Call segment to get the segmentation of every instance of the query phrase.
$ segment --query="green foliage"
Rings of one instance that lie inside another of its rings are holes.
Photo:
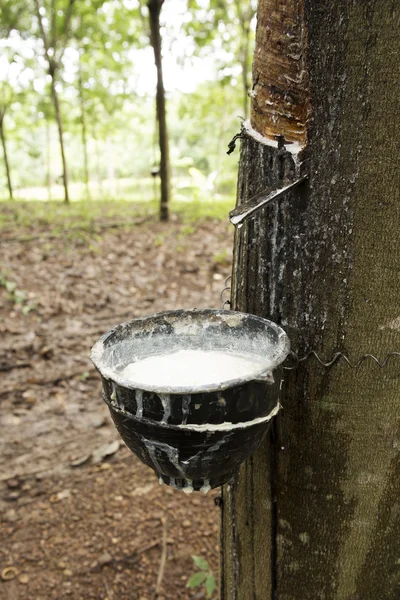
[[[197,556],[193,555],[195,556],[192,556],[193,561],[198,568],[205,571],[209,571],[210,569],[210,567],[208,563],[203,557]]]
[[[154,244],[156,247],[160,247],[163,246],[165,239],[165,235],[161,234],[157,234],[154,239]]]
[[[25,0],[2,0],[0,4],[0,38],[6,38],[13,32],[21,29],[25,32],[29,26],[29,13],[28,2]]]
[[[81,373],[78,378],[81,381],[86,381],[90,376],[90,375],[89,371],[85,371]]]
[[[220,252],[215,254],[214,253],[213,259],[216,264],[230,264],[230,258],[229,253],[227,249],[225,249]]]
[[[204,584],[206,592],[208,597],[211,598],[216,588],[216,584],[214,575],[207,560],[199,556],[193,555],[192,558],[194,563],[200,570],[192,575],[189,579],[187,583],[187,588],[193,588],[198,587]]]
[[[90,196],[97,199],[153,200],[158,197],[159,181],[150,180],[150,168],[158,163],[157,140],[155,134],[154,87],[149,91],[139,83],[148,70],[148,27],[145,1],[132,0],[44,0],[3,0],[0,4],[0,104],[6,108],[5,131],[15,199],[62,199],[62,167],[46,57],[36,9],[38,1],[50,51],[56,64],[57,88],[60,99],[69,176],[69,189],[72,200],[85,199],[82,129],[85,120]],[[204,60],[211,60],[216,73],[199,80],[192,94],[168,88],[168,114],[173,182],[173,195],[177,202],[177,210],[190,220],[205,214],[212,216],[221,209],[220,200],[234,202],[237,156],[226,156],[226,145],[238,130],[242,103],[239,81],[240,67],[239,53],[240,23],[237,0],[220,1],[168,0],[168,10],[176,11],[177,19],[166,18],[163,24],[163,54],[168,61],[174,60],[189,72]],[[8,197],[5,167],[0,163],[0,198]],[[193,208],[187,210],[182,203],[193,203]],[[245,0],[243,10],[251,0]]]
[[[207,594],[209,598],[213,595],[213,593],[216,588],[216,584],[214,575],[211,572],[207,577],[206,581],[205,582],[205,587]]]
[[[7,291],[8,299],[13,303],[16,308],[18,307],[22,313],[22,314],[26,315],[30,312],[35,309],[34,303],[29,302],[28,295],[24,291],[19,289],[16,282],[10,279],[4,274],[0,273],[0,287],[2,287]]]
[[[172,210],[186,222],[191,223],[195,223],[202,219],[206,218],[210,219],[225,220],[228,224],[228,217],[229,211],[233,209],[234,205],[234,198],[215,201],[199,200],[194,200],[190,202],[183,202],[173,201],[172,206]]]
[[[222,83],[227,84],[231,83],[233,71],[238,65],[248,70],[251,62],[252,48],[254,41],[254,34],[252,28],[252,23],[255,16],[257,0],[210,0],[206,2],[199,0],[188,0],[188,7],[190,14],[186,24],[186,31],[194,40],[203,55],[213,52],[222,47],[227,50],[220,63],[219,78]]]
[[[187,587],[190,588],[198,587],[199,586],[205,581],[207,577],[207,573],[206,573],[202,571],[196,573],[191,576],[187,583]]]
[[[190,224],[185,224],[187,225],[183,225],[180,230],[180,235],[185,236],[187,236],[192,234],[195,232],[195,228],[194,226]]]

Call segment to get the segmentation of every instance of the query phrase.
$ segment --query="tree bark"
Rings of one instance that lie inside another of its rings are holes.
[[[89,173],[89,166],[87,145],[87,131],[86,120],[85,105],[83,91],[83,86],[81,69],[79,64],[79,78],[78,82],[79,86],[79,93],[81,113],[80,116],[81,124],[82,144],[84,164],[83,175],[84,173],[84,181],[86,188],[87,199],[90,200]]]
[[[114,154],[112,140],[108,134],[105,141],[106,160],[107,164],[106,167],[107,171],[108,191],[110,197],[115,199],[117,195],[117,190],[115,172],[114,158]]]
[[[248,117],[249,93],[249,75],[248,62],[249,58],[250,36],[250,23],[248,26],[244,26],[242,30],[242,48],[241,52],[242,56],[242,74],[243,96],[243,100],[244,118],[247,119]]]
[[[52,198],[52,188],[51,165],[51,129],[49,121],[46,118],[46,149],[47,147],[46,155],[46,183],[48,191],[48,200],[50,201]]]
[[[0,116],[0,134],[3,152],[5,166],[7,181],[8,188],[10,200],[13,200],[13,191],[11,179],[11,175],[10,166],[8,158],[7,148],[5,135],[4,128],[4,119],[5,109]]]
[[[160,16],[161,10],[164,0],[149,0],[148,2],[151,38],[151,44],[153,48],[157,75],[156,109],[159,132],[160,162],[161,196],[160,207],[160,219],[165,222],[169,217],[169,205],[171,192],[170,177],[169,145],[166,115],[166,103],[163,79],[160,26]]]
[[[64,199],[65,203],[69,203],[68,178],[68,174],[64,142],[64,137],[61,113],[59,99],[56,87],[56,76],[58,65],[61,61],[65,48],[62,49],[57,62],[50,53],[50,48],[55,54],[57,36],[56,27],[56,7],[55,2],[51,2],[51,19],[50,42],[44,26],[39,0],[34,0],[36,16],[38,20],[40,33],[44,47],[46,59],[48,63],[48,69],[51,80],[51,96],[53,101],[59,138],[63,172]],[[64,23],[64,34],[68,39],[70,23],[72,16],[72,11],[75,0],[69,0]]]
[[[242,71],[243,105],[243,118],[248,119],[249,94],[250,88],[249,80],[250,42],[250,29],[251,21],[254,15],[251,0],[248,0],[247,5],[243,6],[242,0],[235,0],[236,12],[239,20],[241,33],[240,44],[240,60]]]
[[[55,113],[58,132],[61,156],[62,160],[63,177],[64,195],[64,199],[65,203],[69,203],[68,175],[67,163],[66,158],[64,140],[64,136],[62,120],[59,100],[57,91],[56,87],[55,74],[55,70],[52,69],[51,65],[49,65],[49,69],[51,78],[51,90]]]
[[[97,183],[99,196],[104,200],[104,192],[102,171],[101,162],[101,154],[99,146],[98,134],[95,122],[92,122],[92,129],[91,134],[94,142],[95,158],[95,167]]]
[[[260,0],[254,61],[251,124],[242,142],[238,190],[238,205],[265,188],[295,179],[300,172],[309,174],[308,184],[263,208],[235,232],[232,308],[269,317],[282,324],[290,336],[293,349],[300,357],[312,349],[328,361],[336,351],[355,359],[369,352],[381,359],[400,348],[399,290],[400,286],[400,246],[397,239],[400,220],[400,171],[396,168],[400,134],[393,126],[399,110],[398,90],[400,39],[400,8],[394,0],[343,3],[339,0],[317,4],[312,0]],[[399,541],[400,537],[400,481],[399,358],[394,356],[382,370],[369,358],[357,369],[352,369],[342,360],[327,369],[311,358],[286,373],[281,400],[283,408],[259,451],[243,465],[236,480],[223,488],[221,589],[222,600],[396,600],[400,595]],[[294,144],[278,149],[275,137],[278,133]]]

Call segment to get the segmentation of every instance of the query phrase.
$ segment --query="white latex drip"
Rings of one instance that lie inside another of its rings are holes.
[[[191,400],[191,396],[189,395],[184,395],[182,399],[182,424],[187,424],[187,420],[189,416],[189,408]]]
[[[204,479],[203,484],[199,491],[205,494],[207,494],[211,489],[210,483],[208,479]]]
[[[248,377],[252,374],[268,368],[268,361],[252,355],[238,355],[220,351],[182,350],[174,353],[152,356],[127,365],[121,373],[123,379],[146,388],[146,385],[165,387],[182,387],[216,385],[229,380]]]
[[[187,479],[186,481],[185,479],[186,486],[182,488],[182,491],[187,494],[191,494],[194,490],[192,483],[193,483],[191,479]]]
[[[179,453],[178,449],[167,444],[153,440],[149,440],[144,438],[143,441],[146,447],[148,453],[151,458],[154,465],[157,469],[159,473],[164,472],[158,460],[156,450],[157,450],[161,453],[165,454],[170,463],[173,465],[180,474],[183,479],[186,479],[186,475],[185,471],[180,462],[179,457]]]
[[[136,398],[137,409],[136,413],[136,417],[141,418],[142,418],[143,414],[143,391],[141,390],[136,390],[135,396]]]
[[[163,417],[161,421],[161,423],[167,423],[171,413],[171,407],[170,398],[169,394],[161,394],[159,395],[163,408]]]

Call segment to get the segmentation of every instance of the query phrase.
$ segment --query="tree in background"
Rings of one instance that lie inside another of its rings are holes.
[[[272,202],[235,232],[232,308],[275,319],[287,329],[294,351],[301,357],[314,350],[328,363],[337,351],[354,360],[369,353],[382,359],[400,347],[398,291],[400,287],[400,246],[397,239],[400,220],[400,172],[397,166],[400,130],[392,127],[398,111],[399,5],[391,0],[344,3],[338,0],[323,3],[259,1],[253,76],[251,128],[242,141],[238,204],[264,189],[272,189],[307,172],[309,179],[304,188]],[[222,599],[227,600],[273,599],[286,600],[393,600],[399,596],[400,476],[399,361],[396,355],[381,369],[369,358],[352,370],[342,358],[330,366],[322,366],[311,356],[292,371],[286,371],[280,412],[266,441],[243,466],[237,479],[223,490],[222,549]]]
[[[0,135],[3,153],[9,196],[12,201],[13,197],[13,191],[11,179],[11,172],[7,149],[6,136],[4,126],[4,121],[7,109],[10,102],[11,92],[10,88],[3,85],[0,89],[1,96],[0,103]]]
[[[249,93],[251,82],[250,71],[254,35],[251,25],[256,13],[257,0],[211,0],[206,4],[198,0],[188,0],[188,6],[190,13],[186,27],[187,33],[193,37],[198,49],[206,53],[213,52],[217,49],[225,51],[220,64],[220,78],[232,80],[234,71],[239,63],[241,73],[243,118],[248,118]]]
[[[78,120],[81,127],[83,158],[83,175],[88,198],[89,194],[89,163],[88,142],[90,123],[95,128],[94,119],[101,120],[103,128],[107,130],[107,146],[110,146],[111,133],[115,127],[115,119],[124,109],[125,100],[134,99],[134,90],[129,82],[132,66],[129,52],[138,45],[138,39],[143,28],[139,4],[135,7],[130,7],[123,2],[111,3],[104,0],[79,5],[77,15],[77,25],[74,31],[73,47],[77,50],[77,88],[80,108]],[[111,165],[113,157],[109,157],[106,164]],[[104,109],[99,112],[100,106]]]
[[[78,87],[80,107],[80,117],[82,141],[83,157],[83,178],[86,190],[87,199],[90,199],[90,188],[89,183],[90,179],[89,168],[88,145],[88,132],[85,105],[85,98],[83,81],[82,76],[82,59],[81,61],[82,52],[78,50]]]
[[[16,62],[20,59],[23,64],[22,56],[18,56],[12,44],[9,48],[2,46],[0,84],[0,133],[9,197],[13,200],[13,189],[11,177],[11,172],[5,127],[5,116],[10,110],[15,91],[10,82],[12,66],[16,66]],[[5,40],[9,38],[13,30],[17,29],[20,23],[26,23],[27,16],[25,3],[21,0],[16,0],[12,2],[6,0],[0,3],[0,39]],[[24,63],[19,70],[23,70]]]
[[[224,78],[211,86],[206,83],[199,85],[194,92],[181,95],[177,109],[172,105],[170,109],[170,120],[175,125],[171,129],[171,143],[181,156],[186,158],[185,162],[189,168],[189,173],[193,174],[193,167],[198,173],[199,178],[203,173],[203,180],[200,193],[208,192],[209,197],[219,198],[221,192],[227,194],[236,188],[237,170],[232,156],[228,156],[226,152],[227,141],[231,139],[237,128],[238,112],[240,105],[240,98],[233,94],[232,88]],[[179,168],[175,161],[174,173],[179,173]],[[179,196],[179,188],[174,194]]]
[[[35,10],[39,28],[39,35],[42,41],[49,74],[51,79],[51,96],[53,101],[58,132],[63,172],[64,202],[69,203],[68,178],[68,172],[64,139],[64,131],[59,96],[57,86],[58,76],[62,63],[62,59],[71,36],[71,23],[74,11],[75,0],[66,0],[60,1],[54,0],[50,0],[46,6],[40,4],[40,0],[34,0]]]
[[[14,117],[14,105],[22,103],[26,100],[35,72],[35,62],[30,52],[21,47],[19,37],[14,35],[19,25],[27,26],[28,20],[24,3],[17,1],[11,5],[7,2],[0,4],[0,45],[1,49],[0,58],[0,135],[3,153],[9,198],[13,200],[13,189],[9,156],[8,145],[5,128],[5,120],[6,114],[10,117]]]
[[[169,219],[169,205],[171,192],[170,175],[169,145],[166,112],[166,103],[162,64],[162,47],[160,28],[160,14],[164,0],[149,0],[148,4],[150,28],[150,39],[153,50],[157,74],[156,108],[160,154],[160,160],[159,171],[161,183],[160,218],[163,222]]]
[[[248,116],[249,93],[250,87],[250,75],[251,55],[250,51],[251,45],[251,23],[255,15],[256,9],[256,2],[253,0],[247,0],[246,2],[242,0],[234,0],[234,5],[238,21],[239,21],[240,31],[239,53],[241,69],[243,93],[243,116],[246,120]]]
[[[47,188],[48,200],[52,199],[52,177],[51,154],[52,156],[51,147],[51,125],[54,121],[54,108],[49,94],[44,94],[39,100],[36,105],[37,109],[37,115],[41,122],[45,131],[45,141],[42,147],[44,150],[43,154],[44,174],[44,184]]]
[[[56,88],[62,120],[64,155],[67,160],[68,194],[77,198],[88,195],[90,175],[96,176],[90,191],[94,199],[101,188],[101,197],[112,198],[123,195],[132,199],[149,199],[152,182],[149,172],[153,157],[152,131],[154,126],[152,81],[148,74],[150,53],[154,53],[149,41],[149,19],[146,4],[131,1],[96,0],[74,3],[67,38],[64,34],[68,0],[38,0],[45,33],[50,40],[54,19],[56,23],[56,59],[61,55],[55,72]],[[164,7],[163,46],[169,78],[180,68],[183,75],[168,95],[169,130],[168,134],[169,148],[174,166],[176,200],[185,200],[219,196],[220,191],[230,196],[234,187],[235,161],[225,156],[224,144],[236,131],[240,108],[239,25],[233,0],[229,0],[229,14],[221,9],[215,19],[210,11],[186,10],[184,1],[172,0]],[[10,81],[14,96],[19,98],[9,108],[6,116],[8,152],[19,168],[13,170],[14,197],[59,198],[66,191],[55,183],[62,182],[62,154],[54,151],[60,142],[52,92],[52,85],[34,1],[2,0],[0,4],[0,45],[15,51],[15,43],[27,53],[22,59],[26,66],[28,55],[32,63],[19,80],[19,74]],[[207,65],[206,76],[195,83],[192,73],[204,69],[203,59]],[[27,85],[31,89],[22,97],[18,90]],[[194,32],[190,33],[184,24],[193,24]],[[207,33],[201,45],[200,39],[203,28]],[[51,46],[48,54],[55,53]]]

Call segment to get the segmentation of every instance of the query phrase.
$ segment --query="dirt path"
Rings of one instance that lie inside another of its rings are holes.
[[[191,591],[185,587],[188,576],[195,571],[190,555],[201,554],[218,570],[218,513],[213,494],[188,496],[159,485],[152,471],[143,465],[121,444],[101,399],[99,379],[88,358],[90,348],[99,335],[121,321],[145,314],[174,308],[220,307],[219,293],[230,270],[231,231],[225,223],[209,221],[190,226],[175,221],[168,224],[146,222],[129,231],[106,227],[101,234],[51,236],[42,228],[3,232],[1,243],[0,334],[0,521],[0,597],[9,600],[90,599],[153,600],[206,597],[201,587]],[[154,595],[166,522],[167,562],[159,596]]]

